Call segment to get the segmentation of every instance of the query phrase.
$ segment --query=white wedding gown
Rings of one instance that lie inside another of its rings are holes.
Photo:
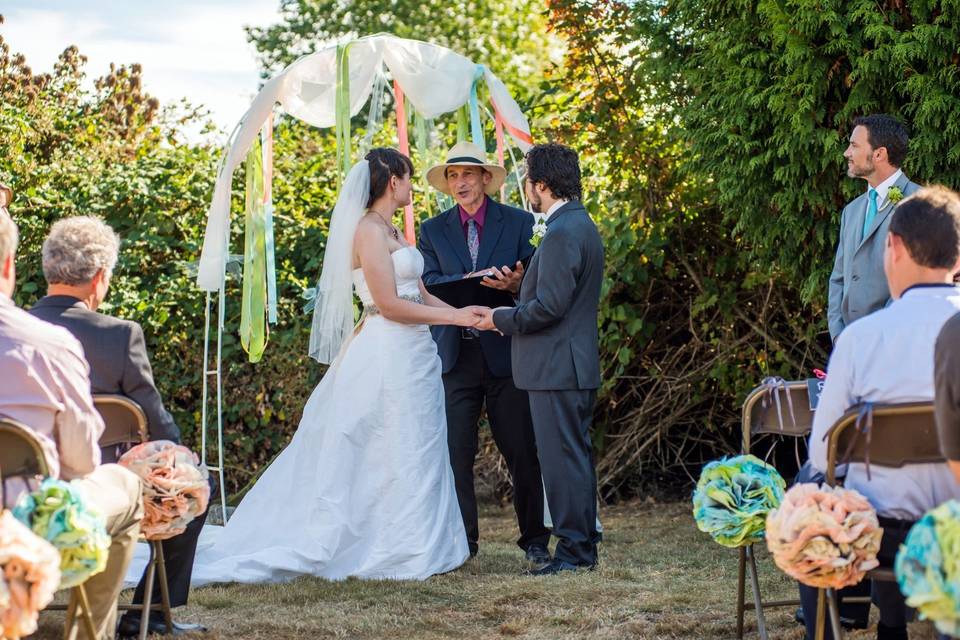
[[[440,359],[427,326],[398,324],[378,315],[371,315],[309,397],[296,435],[244,498],[226,526],[204,528],[191,582],[195,585],[217,582],[277,582],[308,574],[338,581],[352,576],[371,579],[422,579],[462,566],[469,554],[449,460]],[[393,253],[397,291],[400,296],[416,296],[424,260],[415,247],[407,247]],[[361,270],[353,271],[354,289],[365,306],[373,303]]]

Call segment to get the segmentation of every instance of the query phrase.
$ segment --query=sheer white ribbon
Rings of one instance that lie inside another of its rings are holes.
[[[343,184],[331,218],[321,274],[317,287],[308,355],[325,364],[330,364],[337,357],[344,342],[354,330],[353,282],[352,278],[354,237],[359,222],[366,211],[370,187],[370,175],[368,161],[362,160],[351,168]]]

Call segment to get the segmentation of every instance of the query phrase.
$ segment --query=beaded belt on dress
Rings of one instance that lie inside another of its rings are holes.
[[[364,305],[363,310],[362,317],[381,315],[381,312],[377,306],[372,303],[368,305]],[[399,295],[398,298],[419,304],[423,304],[423,300],[420,294],[403,295]]]

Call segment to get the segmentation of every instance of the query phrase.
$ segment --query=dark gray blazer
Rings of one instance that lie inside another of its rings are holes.
[[[828,300],[828,324],[831,338],[835,339],[845,327],[855,320],[886,306],[891,299],[883,267],[883,256],[893,208],[889,198],[879,210],[866,234],[861,237],[868,201],[866,191],[846,205],[842,213],[840,235],[835,258],[835,264],[830,278]],[[894,184],[907,196],[911,195],[921,187],[902,174]]]
[[[495,311],[494,324],[506,335],[512,335],[512,359],[514,380],[518,388],[532,391],[594,389],[600,387],[600,375],[598,339],[598,307],[604,268],[603,244],[597,228],[580,202],[572,201],[557,209],[547,220],[547,230],[523,278],[517,307]]]
[[[89,310],[80,300],[69,296],[46,296],[37,302],[28,312],[45,321],[64,327],[76,337],[83,347],[86,359],[89,364],[92,394],[106,393],[126,396],[138,403],[147,416],[150,439],[179,441],[180,435],[179,429],[170,413],[166,411],[159,393],[155,386],[142,328],[138,323],[109,316]]]

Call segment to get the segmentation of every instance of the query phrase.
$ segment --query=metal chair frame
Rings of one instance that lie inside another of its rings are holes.
[[[13,471],[8,471],[11,467],[7,465],[7,472],[0,464],[0,508],[4,504],[2,500],[4,481],[7,477],[28,476],[37,476],[50,477],[49,467],[44,450],[34,434],[28,427],[12,419],[0,416],[0,440],[4,440],[3,456],[8,457],[16,451],[9,446],[17,447],[11,441],[18,440],[23,451],[23,461],[13,467]],[[66,610],[64,633],[65,640],[74,640],[81,623],[89,638],[96,638],[96,632],[84,583],[71,587],[68,605],[48,605],[47,610]]]
[[[742,453],[750,454],[754,436],[773,435],[803,439],[812,429],[812,413],[809,408],[807,381],[790,381],[774,380],[771,385],[765,384],[754,389],[747,395],[742,408]],[[756,610],[759,637],[763,640],[769,640],[763,610],[775,608],[800,605],[800,599],[779,600],[764,602],[760,590],[754,549],[752,544],[739,548],[737,603],[737,640],[743,640],[745,615],[747,610]],[[781,402],[779,413],[776,406],[767,406],[763,414],[758,413],[758,406],[766,397],[774,403],[776,399],[770,398],[771,393],[790,394],[791,400],[797,396],[798,402]],[[754,602],[747,602],[745,597],[747,574],[748,570]]]
[[[167,634],[173,633],[173,625],[166,569],[161,541],[157,540],[147,540],[142,538],[151,549],[146,571],[143,604],[123,603],[118,604],[119,611],[141,611],[139,639],[147,640],[150,614],[154,610],[162,610]],[[100,441],[101,448],[126,444],[140,444],[148,440],[147,418],[141,407],[128,397],[114,394],[93,394],[94,405],[107,423],[108,408],[119,407],[128,412],[132,419],[125,430],[114,429],[108,424]],[[154,579],[158,573],[161,598],[161,604],[152,604]]]
[[[941,452],[934,417],[934,407],[932,402],[880,405],[858,405],[850,409],[833,425],[828,433],[826,484],[836,486],[836,470],[841,450],[848,456],[841,464],[852,462],[865,462],[869,453],[871,457],[870,464],[883,467],[898,468],[908,464],[944,462],[945,458]],[[894,446],[897,451],[884,450],[883,431],[880,432],[880,451],[871,449],[875,443],[873,431],[888,418],[916,417],[920,426],[910,439],[914,452],[907,452]],[[841,640],[843,636],[835,588],[818,589],[818,599],[815,640],[823,640],[825,633],[825,616],[829,615],[830,625],[834,640]],[[884,567],[879,567],[868,572],[864,579],[891,582],[896,582],[894,570]],[[860,416],[867,412],[872,414],[871,438],[867,443],[857,428]]]

